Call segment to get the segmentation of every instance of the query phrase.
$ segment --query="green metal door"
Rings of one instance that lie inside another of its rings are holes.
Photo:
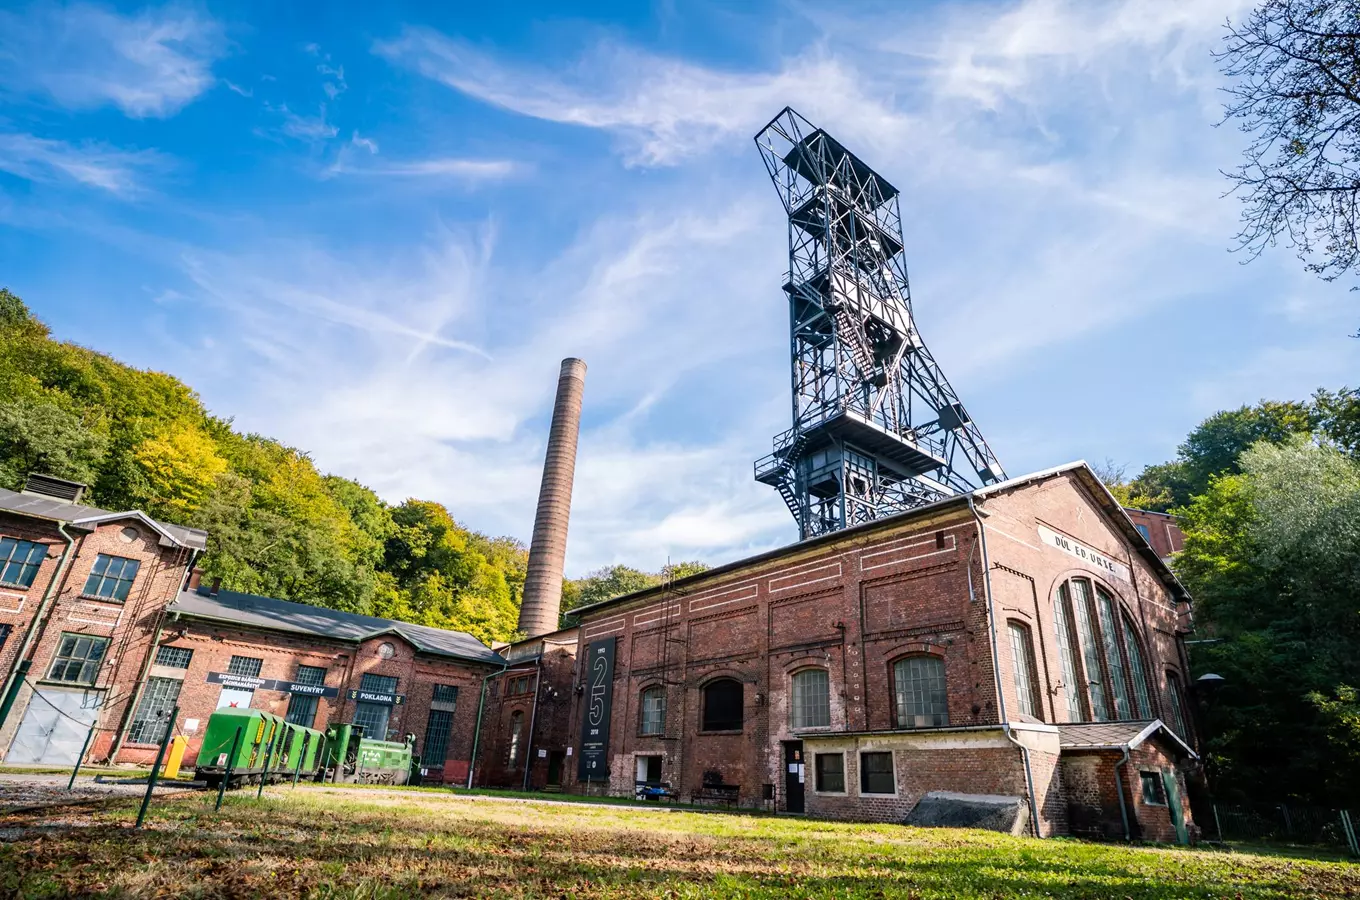
[[[1167,799],[1172,821],[1176,831],[1178,843],[1184,845],[1189,843],[1188,831],[1184,818],[1182,805],[1175,772],[1171,770],[1163,770],[1161,774],[1165,786]]]

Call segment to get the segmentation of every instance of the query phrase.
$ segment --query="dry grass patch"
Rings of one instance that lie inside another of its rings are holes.
[[[399,897],[831,897],[986,898],[1020,896],[1070,898],[1227,898],[1360,897],[1360,866],[1276,857],[1012,838],[985,832],[854,825],[781,818],[636,810],[625,807],[491,801],[435,792],[270,790],[263,802],[239,793],[214,815],[210,797],[196,795],[159,803],[148,829],[134,833],[128,826],[135,811],[129,803],[92,813],[81,828],[35,829],[0,849],[0,895],[28,898],[88,897],[293,898],[384,900]]]

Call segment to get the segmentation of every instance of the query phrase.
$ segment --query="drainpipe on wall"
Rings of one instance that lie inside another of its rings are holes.
[[[25,677],[31,666],[32,660],[28,657],[49,601],[65,576],[66,564],[75,541],[65,530],[65,523],[57,522],[57,529],[63,538],[65,545],[56,568],[42,597],[15,657],[16,664],[9,674],[3,700],[0,704],[0,733],[2,731],[23,684]]]
[[[466,787],[471,790],[473,781],[479,746],[480,733],[482,725],[487,686],[490,679],[504,673],[509,666],[508,660],[498,671],[491,672],[484,677],[481,688],[478,710],[474,733],[474,739],[469,762],[469,768]]]
[[[1124,746],[1122,758],[1116,765],[1114,773],[1120,808],[1122,822],[1126,842],[1131,842],[1131,827],[1125,797],[1123,779],[1121,773],[1123,769],[1129,761],[1130,757],[1128,747]]]
[[[990,575],[990,566],[983,520],[976,506],[972,493],[967,496],[968,506],[978,525],[984,573],[984,589],[986,597],[986,615],[991,646],[995,685],[997,690],[998,711],[1004,736],[1020,750],[1024,767],[1032,830],[1035,837],[1043,837],[1039,824],[1029,748],[1015,738],[1011,729],[1005,705],[1004,690],[1001,678],[998,641],[993,610],[994,603]],[[971,600],[973,590],[970,572],[968,582]],[[969,558],[971,564],[971,552]]]
[[[540,645],[540,656],[536,659],[535,692],[534,701],[531,713],[531,720],[526,747],[525,770],[522,785],[522,789],[527,792],[529,788],[531,770],[533,763],[534,735],[535,731],[537,707],[538,707],[541,689],[541,671],[542,655],[546,645]]]

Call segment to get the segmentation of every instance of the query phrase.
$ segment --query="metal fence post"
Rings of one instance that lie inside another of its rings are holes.
[[[1210,805],[1211,806],[1220,843],[1225,841],[1217,804],[1215,803]]]
[[[1355,856],[1360,856],[1360,841],[1357,837],[1352,820],[1347,810],[1343,809],[1339,812],[1343,831],[1348,847],[1349,852]]]
[[[88,732],[79,755],[75,763],[67,788],[68,792],[72,791],[74,783],[82,766],[87,751],[97,726],[97,722],[92,724]]]
[[[1280,804],[1279,808],[1282,814],[1286,832],[1286,835],[1292,837],[1293,833],[1293,828],[1287,805],[1283,804]]]
[[[237,726],[230,754],[220,783],[215,807],[215,811],[219,811],[223,801],[223,797],[233,770],[243,732],[242,726]]]
[[[268,743],[264,757],[262,771],[260,775],[259,787],[257,791],[257,800],[261,798],[266,779],[270,769],[274,746],[277,739],[279,729],[276,727]]]
[[[178,714],[179,708],[177,704],[171,710],[168,720],[165,733],[161,741],[152,771],[148,781],[147,789],[140,808],[135,827],[139,829],[142,827],[154,789],[158,781],[160,769],[167,748],[174,730],[174,724]]]

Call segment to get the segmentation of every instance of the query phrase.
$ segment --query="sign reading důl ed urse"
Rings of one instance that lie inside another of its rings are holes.
[[[612,637],[589,644],[585,669],[584,702],[580,760],[578,778],[584,782],[608,780],[608,754],[610,721],[612,710],[612,684],[614,671],[616,638]]]
[[[1039,535],[1043,542],[1058,549],[1111,576],[1126,582],[1132,582],[1129,567],[1089,547],[1064,535],[1058,533],[1041,524],[1037,526]]]
[[[338,697],[338,688],[326,687],[281,680],[247,676],[221,672],[208,672],[205,682],[221,684],[225,687],[246,691],[265,690],[330,698]]]

